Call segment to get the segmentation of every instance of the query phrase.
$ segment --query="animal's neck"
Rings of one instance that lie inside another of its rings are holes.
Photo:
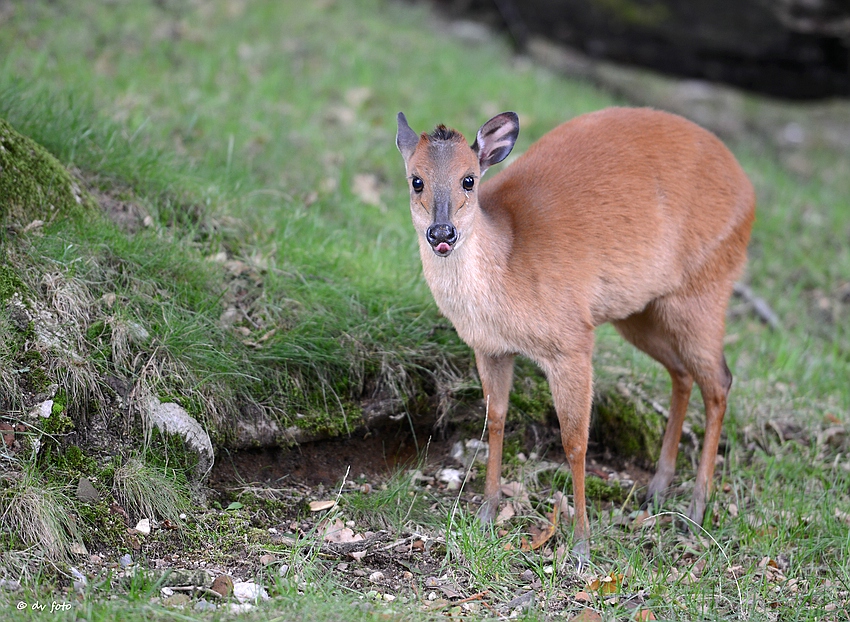
[[[511,248],[512,236],[504,223],[479,210],[472,227],[466,233],[466,239],[447,257],[440,257],[434,254],[429,245],[420,237],[421,253],[426,277],[431,283],[431,278],[447,278],[460,283],[466,282],[471,279],[496,278],[506,270]]]
[[[447,257],[437,257],[426,242],[420,238],[420,248],[424,274],[436,301],[442,312],[456,324],[465,316],[473,317],[488,308],[505,304],[505,279],[508,269],[511,238],[500,230],[499,223],[487,215],[479,212],[473,226],[467,233],[467,238]]]

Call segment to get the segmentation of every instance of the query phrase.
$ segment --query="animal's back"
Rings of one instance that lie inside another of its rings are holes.
[[[743,264],[755,203],[752,187],[732,154],[713,134],[679,116],[649,109],[612,108],[578,117],[545,134],[528,151],[481,188],[481,208],[490,218],[510,224],[512,234],[509,272],[514,276],[514,287],[551,292],[564,290],[565,305],[587,300],[586,312],[594,325],[626,316],[643,308],[649,301],[705,277],[706,270],[732,282]]]

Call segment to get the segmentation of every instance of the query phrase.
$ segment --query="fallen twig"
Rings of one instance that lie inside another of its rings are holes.
[[[733,291],[735,295],[741,298],[750,305],[754,314],[772,329],[777,330],[781,328],[781,324],[779,318],[764,299],[755,295],[751,288],[743,283],[735,283]]]

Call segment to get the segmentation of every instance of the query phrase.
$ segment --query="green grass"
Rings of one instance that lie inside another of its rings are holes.
[[[114,408],[115,393],[101,379],[116,377],[137,394],[178,401],[208,426],[218,444],[233,441],[235,419],[249,404],[277,422],[337,433],[356,427],[362,397],[401,397],[415,416],[422,393],[469,396],[470,354],[439,319],[420,272],[414,234],[410,228],[401,158],[394,147],[395,113],[402,109],[418,131],[444,121],[469,135],[492,114],[508,108],[520,112],[522,127],[517,154],[558,122],[619,101],[583,82],[563,79],[525,59],[512,58],[506,42],[459,43],[421,7],[395,2],[244,3],[223,1],[206,3],[18,3],[0,27],[0,117],[45,147],[83,179],[97,200],[129,203],[151,218],[131,233],[100,216],[72,213],[29,233],[3,237],[2,297],[28,291],[59,324],[80,358],[58,348],[39,348],[5,304],[0,309],[0,384],[4,409],[21,421],[37,395],[58,384],[76,427],[105,413],[128,418],[110,425],[132,429],[138,410]],[[818,435],[831,425],[847,425],[850,408],[850,306],[841,295],[850,279],[850,158],[817,148],[803,153],[813,173],[803,176],[784,167],[782,156],[745,137],[730,144],[757,188],[759,206],[745,281],[778,312],[783,329],[772,332],[747,313],[730,317],[727,356],[735,378],[710,528],[712,538],[681,535],[663,516],[655,525],[630,532],[613,519],[620,504],[592,501],[593,565],[581,579],[535,554],[504,549],[541,516],[521,516],[502,533],[480,533],[463,507],[449,526],[453,503],[400,476],[372,495],[345,492],[344,513],[359,525],[402,533],[421,528],[442,539],[442,568],[470,590],[486,590],[505,603],[522,588],[516,576],[531,568],[545,597],[524,619],[541,619],[582,608],[570,599],[586,579],[631,569],[626,590],[641,597],[660,619],[843,619],[829,605],[847,602],[850,556],[847,446],[818,443]],[[407,591],[407,603],[378,601],[365,586],[351,587],[309,544],[290,563],[310,585],[267,576],[275,599],[247,619],[331,619],[432,618]],[[599,331],[596,361],[598,390],[608,391],[623,377],[666,405],[670,386],[665,371],[604,328]],[[126,589],[102,585],[55,619],[195,619],[201,617],[149,604],[159,588],[140,584]],[[251,523],[225,514],[201,519],[184,543],[221,542],[256,557],[258,544],[241,537]],[[20,594],[0,593],[0,603],[72,601],[67,574],[44,572]],[[45,503],[74,483],[37,457],[28,468]],[[623,603],[592,602],[609,619],[628,617]],[[549,408],[534,390],[519,401],[523,411]],[[699,430],[702,407],[697,393],[688,416]],[[668,502],[664,510],[684,510],[688,491]],[[543,484],[533,492],[539,510],[552,492]],[[364,183],[381,196],[374,205],[357,188]],[[781,565],[781,574],[759,566],[766,558]],[[19,483],[4,483],[0,493],[8,500]],[[4,556],[23,548],[3,538]],[[569,545],[569,528],[562,525],[557,538]],[[483,606],[468,615],[492,615]],[[680,473],[686,489],[693,473]],[[236,320],[221,320],[233,308]]]

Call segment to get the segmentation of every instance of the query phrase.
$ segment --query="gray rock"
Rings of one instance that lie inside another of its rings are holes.
[[[217,609],[217,605],[204,599],[199,599],[195,604],[193,608],[194,611],[199,612],[214,611]]]
[[[16,592],[21,589],[21,585],[19,581],[15,580],[4,579],[0,578],[0,589],[10,592]]]
[[[95,504],[100,500],[99,494],[89,479],[82,476],[79,480],[76,493],[77,499],[84,503]]]
[[[214,463],[214,452],[210,437],[198,421],[179,405],[173,402],[161,403],[155,398],[150,399],[147,411],[147,419],[149,424],[168,434],[175,434],[183,438],[187,448],[198,455],[198,464],[196,470],[196,475],[200,481],[207,476]]]

